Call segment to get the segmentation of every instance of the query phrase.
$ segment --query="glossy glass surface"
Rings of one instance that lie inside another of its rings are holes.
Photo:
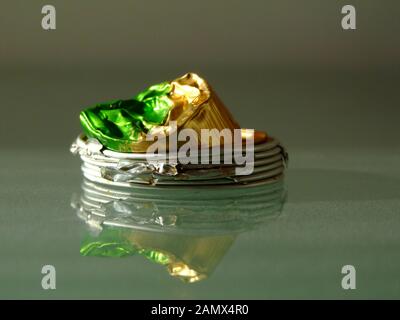
[[[125,96],[132,91],[132,84],[148,76],[146,84],[169,75],[150,75],[144,72],[137,80],[101,75],[77,82],[75,72],[53,81],[50,75],[37,82],[37,75],[13,75],[0,83],[4,91],[3,103],[11,107],[6,112],[10,118],[19,119],[19,124],[32,128],[28,136],[8,125],[1,151],[0,215],[0,298],[159,298],[163,299],[218,298],[400,298],[400,168],[397,82],[385,75],[318,74],[310,75],[279,74],[258,83],[242,84],[240,89],[252,96],[253,104],[245,104],[249,100],[239,91],[234,72],[228,77],[207,71],[232,112],[247,127],[253,126],[279,137],[287,148],[290,158],[286,179],[287,199],[280,214],[264,223],[240,233],[234,240],[206,279],[192,283],[186,283],[171,275],[166,266],[155,263],[140,254],[117,258],[82,256],[80,251],[86,240],[94,239],[98,234],[89,232],[88,225],[78,217],[77,210],[70,206],[82,193],[81,161],[67,150],[80,128],[76,115],[87,102],[105,100],[113,95]],[[357,290],[343,290],[341,286],[343,265],[354,265],[357,272]],[[57,273],[56,290],[43,290],[41,269],[46,264],[54,265]],[[65,121],[55,123],[47,115],[61,116],[54,112],[55,102]],[[18,107],[25,104],[30,106],[23,114]],[[263,89],[268,88],[268,94],[260,95]],[[65,89],[69,92],[65,100],[59,98],[65,95]],[[243,74],[240,79],[247,79],[249,75]],[[45,93],[48,101],[43,104]],[[24,87],[24,95],[18,95]]]

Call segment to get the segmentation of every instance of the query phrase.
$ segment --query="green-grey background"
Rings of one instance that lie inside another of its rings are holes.
[[[20,1],[3,0],[0,5],[1,178],[0,191],[0,298],[210,298],[400,298],[400,248],[398,231],[400,226],[400,130],[399,125],[400,5],[398,1],[210,1]],[[71,195],[80,189],[79,160],[68,153],[69,144],[80,131],[78,113],[84,106],[110,99],[129,97],[150,84],[179,76],[193,70],[208,79],[243,127],[265,130],[280,139],[290,152],[290,166],[287,176],[289,196],[281,218],[261,230],[241,235],[209,280],[193,285],[186,285],[169,277],[162,268],[138,257],[120,260],[95,259],[80,257],[79,246],[84,228],[69,205]],[[40,269],[43,264],[54,264],[57,270],[57,290],[42,291]],[[352,263],[357,268],[357,289],[352,291],[341,290],[341,266]],[[41,7],[52,3],[57,9],[57,28],[54,32],[41,30]],[[357,31],[344,31],[341,27],[341,6],[353,4],[357,11]]]

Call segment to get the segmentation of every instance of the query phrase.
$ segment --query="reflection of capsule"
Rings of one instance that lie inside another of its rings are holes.
[[[181,188],[179,192],[166,188],[142,187],[129,192],[125,189],[107,186],[85,180],[83,184],[83,192],[76,206],[80,217],[86,221],[89,227],[97,226],[97,235],[88,234],[82,243],[81,254],[87,256],[120,257],[140,254],[155,262],[165,266],[170,274],[186,282],[194,282],[207,278],[214,270],[240,233],[262,225],[275,218],[280,214],[285,198],[285,189],[282,181],[252,186],[211,189],[205,188],[193,189]],[[195,196],[192,190],[196,190]]]
[[[190,235],[127,229],[123,228],[105,227],[98,236],[87,236],[83,242],[80,251],[83,256],[117,257],[130,256],[136,254],[142,255],[154,262],[166,266],[171,276],[176,277],[186,282],[195,282],[206,278],[212,273],[236,238],[237,234],[205,235]]]

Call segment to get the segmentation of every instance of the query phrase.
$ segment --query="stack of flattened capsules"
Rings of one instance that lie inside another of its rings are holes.
[[[73,150],[79,154],[83,162],[82,167],[83,176],[93,182],[129,187],[133,184],[146,184],[163,186],[172,185],[216,185],[262,183],[272,182],[282,178],[287,157],[284,150],[277,140],[271,139],[254,146],[254,167],[252,173],[248,175],[236,175],[236,164],[181,164],[177,161],[160,162],[156,155],[153,160],[142,153],[122,153],[113,151],[103,147],[97,140],[88,139],[84,136],[79,136],[73,146]]]
[[[262,132],[240,128],[227,109],[205,80],[193,73],[189,73],[180,78],[152,86],[131,99],[113,101],[96,105],[81,112],[80,119],[84,131],[71,146],[71,151],[81,156],[83,176],[89,181],[117,187],[137,187],[147,185],[160,187],[177,186],[201,186],[256,185],[275,182],[282,179],[288,157],[286,152],[277,140]],[[208,130],[208,135],[204,135],[204,130]]]

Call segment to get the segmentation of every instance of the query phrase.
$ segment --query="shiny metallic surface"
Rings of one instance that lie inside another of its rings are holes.
[[[227,109],[205,80],[193,73],[188,73],[172,81],[151,86],[131,100],[117,100],[95,105],[82,111],[80,115],[81,124],[87,136],[99,140],[107,149],[123,152],[145,152],[151,143],[145,138],[149,132],[153,135],[162,134],[168,140],[171,133],[170,121],[176,122],[178,131],[184,129],[191,129],[200,134],[201,129],[215,129],[220,130],[227,129],[231,130],[240,128]]]
[[[71,148],[73,152],[79,154],[83,162],[82,171],[85,177],[91,181],[111,184],[115,183],[127,187],[135,183],[155,185],[212,185],[222,185],[236,183],[242,184],[253,183],[259,180],[281,179],[286,161],[285,154],[278,141],[272,137],[266,142],[257,144],[254,148],[254,170],[249,176],[236,176],[235,171],[236,165],[212,164],[179,164],[176,156],[168,154],[166,158],[171,157],[166,161],[159,161],[160,155],[149,156],[142,153],[118,153],[104,148],[96,140],[87,139],[81,134]],[[220,154],[221,160],[225,159],[224,154]]]

